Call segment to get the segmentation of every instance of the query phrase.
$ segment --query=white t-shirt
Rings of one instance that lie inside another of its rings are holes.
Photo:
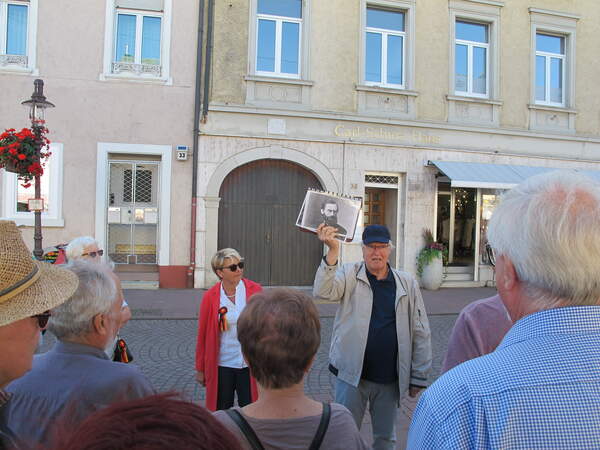
[[[235,303],[230,300],[225,293],[222,283],[220,289],[220,307],[226,306],[227,310],[226,316],[229,327],[227,331],[221,332],[220,341],[219,366],[234,368],[243,368],[247,367],[242,355],[241,346],[237,337],[237,321],[246,304],[246,292],[244,283],[240,281],[236,288],[235,299]]]

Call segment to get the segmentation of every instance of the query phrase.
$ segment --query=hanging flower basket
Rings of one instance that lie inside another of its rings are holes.
[[[36,175],[43,175],[45,163],[50,155],[49,146],[50,142],[46,136],[47,130],[42,123],[38,123],[35,130],[40,133],[37,137],[31,129],[27,128],[17,131],[11,128],[0,134],[0,168],[4,168],[6,171],[16,173],[23,187],[27,188],[31,186],[31,182]]]

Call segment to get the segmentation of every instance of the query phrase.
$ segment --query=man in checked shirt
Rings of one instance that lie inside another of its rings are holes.
[[[498,291],[514,324],[495,351],[457,366],[438,379],[422,396],[415,411],[409,433],[408,449],[504,448],[544,449],[553,448],[599,448],[600,437],[600,183],[573,172],[555,172],[530,178],[507,193],[492,216],[488,236],[496,255],[496,276]]]

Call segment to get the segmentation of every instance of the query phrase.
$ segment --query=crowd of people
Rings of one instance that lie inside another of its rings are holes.
[[[34,261],[13,221],[0,222],[0,448],[93,449],[370,449],[360,433],[367,406],[371,417],[373,449],[395,449],[398,407],[403,396],[420,397],[412,419],[406,446],[416,449],[495,448],[599,448],[600,442],[600,192],[599,183],[569,172],[534,176],[506,193],[489,223],[488,238],[493,249],[498,294],[471,304],[460,313],[451,334],[441,376],[431,385],[432,351],[429,323],[417,280],[408,273],[393,268],[388,261],[394,246],[388,229],[382,225],[367,225],[362,234],[362,262],[341,264],[339,232],[334,223],[322,223],[317,229],[317,238],[328,248],[314,275],[313,297],[340,303],[333,324],[328,368],[335,377],[335,402],[323,404],[305,395],[304,384],[321,343],[321,325],[314,298],[299,290],[284,288],[266,289],[244,277],[244,258],[233,248],[220,249],[210,261],[218,281],[200,301],[195,365],[197,382],[206,388],[205,407],[184,400],[175,393],[157,393],[127,353],[119,355],[119,331],[131,316],[118,279],[94,238],[75,238],[66,248],[64,265]],[[34,356],[42,331],[47,329],[58,339],[49,351]]]

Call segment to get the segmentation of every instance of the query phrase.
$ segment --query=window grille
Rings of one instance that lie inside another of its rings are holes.
[[[135,175],[135,200],[133,200],[136,203],[152,203],[152,171],[137,169]],[[123,202],[132,202],[133,195],[133,171],[127,168],[124,172],[124,185]]]
[[[371,183],[384,184],[397,185],[398,183],[398,177],[396,176],[380,175],[366,175],[365,178],[365,183]]]

